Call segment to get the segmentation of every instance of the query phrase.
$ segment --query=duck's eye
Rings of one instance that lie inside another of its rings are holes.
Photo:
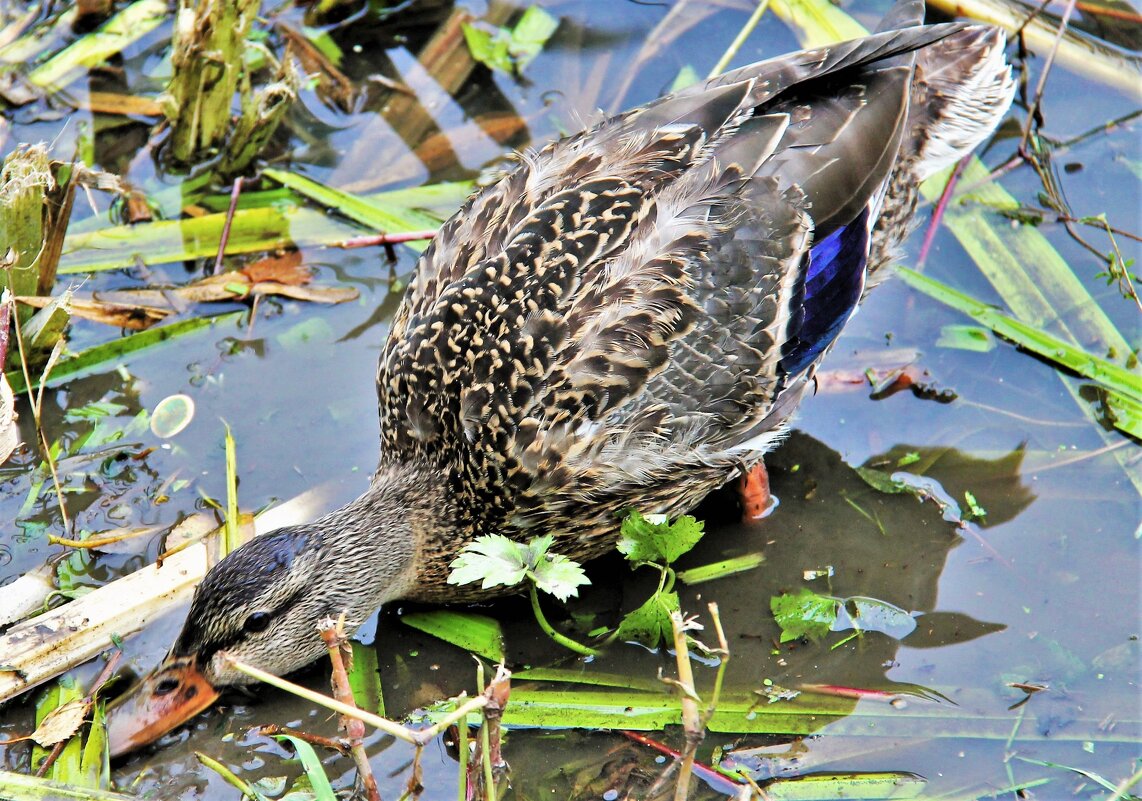
[[[164,678],[154,687],[153,694],[156,696],[162,696],[170,693],[176,690],[179,686],[179,680],[172,678]]]
[[[251,613],[246,619],[243,624],[244,631],[248,633],[257,633],[265,631],[269,627],[271,620],[271,615],[263,611]]]

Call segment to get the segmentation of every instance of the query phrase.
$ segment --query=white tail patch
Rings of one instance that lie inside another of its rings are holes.
[[[917,65],[917,77],[927,88],[927,111],[935,118],[921,121],[927,135],[918,155],[917,176],[922,180],[958,161],[974,149],[995,130],[1012,101],[1015,83],[1004,53],[1006,42],[1004,34],[996,29],[968,29],[932,47],[930,58],[923,51]]]

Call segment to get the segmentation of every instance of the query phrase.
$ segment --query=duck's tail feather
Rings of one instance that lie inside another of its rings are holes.
[[[1016,85],[1004,54],[1006,39],[1001,29],[974,25],[920,51],[917,56],[909,117],[909,138],[906,144],[912,152],[903,154],[905,163],[911,164],[914,177],[920,181],[956,162],[975,148],[995,130],[1010,105]]]

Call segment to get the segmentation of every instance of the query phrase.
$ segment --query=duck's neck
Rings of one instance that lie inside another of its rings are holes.
[[[425,536],[441,524],[439,517],[443,508],[439,483],[427,469],[407,464],[381,465],[366,492],[349,504],[317,520],[314,525],[323,532],[323,559],[338,568],[326,575],[336,575],[344,585],[338,595],[345,599],[347,618],[357,625],[384,603],[410,594],[417,584],[419,553]]]

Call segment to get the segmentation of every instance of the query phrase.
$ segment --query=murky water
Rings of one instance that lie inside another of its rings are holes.
[[[945,404],[904,391],[873,401],[867,386],[828,381],[802,406],[794,433],[769,461],[779,508],[759,525],[737,524],[731,494],[702,506],[710,531],[682,568],[754,551],[766,562],[751,572],[682,590],[682,609],[697,612],[718,601],[732,654],[726,685],[735,692],[823,685],[888,692],[842,703],[802,737],[710,734],[699,756],[709,761],[714,746],[764,779],[822,772],[898,771],[926,777],[929,797],[972,798],[1043,779],[1035,798],[1107,798],[1108,790],[1052,762],[1098,774],[1115,786],[1139,770],[1140,666],[1139,500],[1137,443],[1098,430],[1064,386],[1082,383],[1004,342],[983,354],[938,346],[941,329],[968,319],[895,281],[874,292],[824,363],[824,374],[846,376],[915,359],[933,384],[957,395]],[[250,511],[324,484],[328,509],[349,500],[364,487],[377,455],[373,372],[394,305],[383,251],[310,248],[303,254],[322,282],[358,287],[360,301],[335,307],[268,300],[251,315],[135,357],[126,368],[74,380],[44,394],[44,430],[72,448],[61,466],[70,516],[77,530],[172,524],[203,505],[199,493],[224,498],[223,420],[238,442],[241,505]],[[510,147],[536,146],[577,127],[597,109],[618,110],[658,96],[685,65],[707,71],[746,19],[750,4],[544,3],[562,24],[521,82],[480,69],[452,90],[427,75],[414,56],[458,8],[483,18],[504,8],[419,2],[383,21],[368,13],[330,29],[351,80],[400,76],[417,94],[394,111],[384,91],[371,90],[352,114],[330,110],[308,89],[290,116],[282,166],[357,193],[473,177]],[[206,752],[252,779],[298,774],[286,748],[249,730],[268,721],[333,735],[336,723],[306,704],[267,689],[254,700],[232,697],[153,750],[115,768],[118,784],[165,800],[238,796],[194,759],[194,750]],[[552,730],[510,731],[506,747],[515,798],[599,798],[608,787],[645,786],[663,767],[652,752],[616,734]],[[22,141],[52,140],[57,154],[79,153],[152,193],[160,187],[146,145],[148,126],[72,110],[53,101],[9,111],[0,138],[4,154]],[[1140,138],[1130,122],[1083,140],[1058,158],[1057,176],[1076,215],[1106,214],[1110,226],[1138,233]],[[398,606],[361,634],[377,648],[389,714],[398,714],[473,686],[474,670],[467,654],[404,626]],[[900,641],[876,632],[779,646],[769,598],[803,586],[807,569],[833,573],[807,585],[835,597],[871,596],[915,613],[918,629]],[[24,450],[0,468],[0,583],[62,553],[45,536],[64,531],[58,504],[35,451]],[[1064,141],[1137,109],[1135,99],[1055,68],[1044,103],[1045,131]],[[913,455],[957,502],[970,491],[988,516],[963,528],[945,521],[934,503],[873,491],[851,467],[867,464],[893,469]],[[162,86],[169,23],[130,48],[113,72],[95,72],[72,89],[153,93]],[[1103,267],[1056,224],[1041,229],[1135,349],[1142,340],[1137,309],[1096,275]],[[588,568],[595,585],[572,609],[608,622],[646,597],[648,579],[607,558]],[[516,665],[581,666],[544,638],[525,603],[511,599],[481,608],[502,621]],[[988,303],[1002,301],[948,232],[940,231],[927,272]],[[153,537],[74,566],[79,587],[98,585],[155,557],[160,543]],[[188,393],[198,408],[191,426],[167,443],[130,421],[172,393]],[[670,657],[631,645],[615,647],[584,669],[651,682]],[[412,752],[377,734],[367,742],[384,797],[400,795]],[[178,611],[127,643],[127,664],[144,671],[160,658],[180,620]],[[438,743],[424,754],[424,799],[455,798],[456,760]],[[769,15],[733,61],[738,65],[798,47],[796,37]],[[1002,185],[1026,206],[1039,205],[1040,179],[1025,166],[1004,177]],[[30,730],[31,704],[17,701],[0,711],[0,734],[14,736]],[[183,282],[204,269],[197,263],[147,265],[151,282]],[[140,274],[124,270],[91,278],[83,291],[141,285]],[[75,348],[114,337],[117,333],[80,321],[71,332]],[[326,768],[338,787],[351,787],[354,769],[349,759],[328,758]],[[0,751],[5,769],[27,770],[28,748],[21,744]],[[1015,142],[1002,135],[984,156],[990,166],[1010,158]],[[848,10],[869,25],[885,5],[860,1]],[[112,404],[97,425],[75,412],[92,404]],[[395,274],[410,272],[416,254],[398,247]],[[1116,238],[1126,260],[1138,256],[1137,241]],[[699,690],[710,687],[714,667],[697,666]],[[34,441],[30,411],[21,407],[22,434]],[[324,666],[303,677],[313,687],[325,686]],[[1013,684],[1047,686],[1028,700]],[[1025,113],[1016,108],[1005,134],[1016,133]],[[298,10],[266,7],[296,25]],[[1084,233],[1106,251],[1106,237],[1087,227]],[[1033,86],[1043,61],[1027,59]],[[99,670],[97,664],[76,672],[85,683]],[[80,199],[75,224],[93,214]],[[679,731],[655,735],[678,747]],[[1058,309],[1064,323],[1083,310]]]

